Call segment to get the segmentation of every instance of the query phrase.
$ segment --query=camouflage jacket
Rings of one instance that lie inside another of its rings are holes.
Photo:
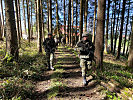
[[[94,57],[94,52],[95,48],[93,44],[90,40],[86,40],[86,41],[81,40],[77,43],[77,47],[80,48],[80,55],[88,55],[92,57]]]
[[[50,52],[51,53],[55,52],[55,46],[56,48],[55,42],[53,38],[49,39],[51,38],[46,38],[43,43],[44,49],[45,47],[45,52]]]

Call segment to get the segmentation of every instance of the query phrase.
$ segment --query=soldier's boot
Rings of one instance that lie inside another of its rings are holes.
[[[55,70],[53,66],[52,62],[50,62],[50,68],[51,70]]]
[[[52,53],[50,56],[50,68],[51,70],[55,70],[53,66],[53,62],[54,56]]]
[[[86,86],[87,84],[86,76],[83,76],[83,85]]]
[[[53,66],[50,67],[51,70],[55,70]]]
[[[50,61],[48,61],[48,70],[52,69],[50,67]]]

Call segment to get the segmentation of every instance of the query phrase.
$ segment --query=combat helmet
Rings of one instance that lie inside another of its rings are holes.
[[[49,32],[48,35],[52,35],[53,34]]]
[[[85,31],[82,35],[82,37],[88,37],[90,35],[86,32]]]

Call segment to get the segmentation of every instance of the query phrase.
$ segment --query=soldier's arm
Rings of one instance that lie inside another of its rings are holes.
[[[55,40],[53,38],[53,44],[54,46],[52,47],[56,48]]]
[[[43,43],[43,46],[46,46],[46,38]]]

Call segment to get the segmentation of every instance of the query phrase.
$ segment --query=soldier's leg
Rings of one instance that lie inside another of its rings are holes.
[[[88,72],[89,76],[91,74],[92,62],[93,61],[87,61],[87,70],[89,73]]]
[[[50,53],[48,52],[46,52],[46,56],[48,69],[50,69]]]
[[[80,59],[80,66],[82,71],[83,83],[85,86],[87,84],[86,77],[86,60],[84,59]]]
[[[53,66],[54,54],[55,53],[50,53],[50,67],[53,71],[54,70]]]

